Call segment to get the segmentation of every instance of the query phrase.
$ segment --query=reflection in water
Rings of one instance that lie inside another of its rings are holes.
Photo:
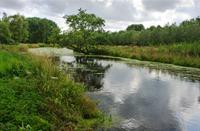
[[[115,125],[109,130],[129,130],[172,131],[182,131],[180,130],[199,131],[200,129],[200,85],[199,81],[191,81],[174,74],[166,71],[164,72],[160,70],[152,70],[150,69],[132,65],[128,65],[122,62],[118,61],[104,60],[100,60],[92,58],[82,57],[61,57],[61,61],[65,63],[71,63],[69,64],[73,69],[74,73],[73,74],[75,80],[79,82],[84,82],[88,86],[90,90],[97,90],[88,94],[95,99],[100,100],[100,108],[107,113],[113,116],[117,116],[120,120],[120,124]]]
[[[68,63],[74,70],[73,75],[73,77],[75,81],[83,83],[88,87],[89,91],[100,90],[103,85],[102,78],[103,80],[104,76],[105,71],[109,69],[111,65],[103,65],[103,64],[99,62],[94,59],[85,57],[75,56],[77,57],[69,56],[63,56],[65,57],[61,57],[62,64]]]

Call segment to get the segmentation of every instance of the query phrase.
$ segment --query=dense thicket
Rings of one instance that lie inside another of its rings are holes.
[[[0,43],[9,43],[11,40],[11,36],[9,28],[9,26],[6,22],[2,21],[0,21]]]
[[[9,16],[8,17],[6,13],[4,13],[2,19],[0,19],[0,43],[8,44],[11,43],[56,43],[59,38],[60,29],[59,28],[56,23],[52,21],[47,19],[43,19],[35,17],[31,18],[26,18],[23,16],[19,14]]]
[[[18,14],[12,16],[10,16],[6,19],[8,19],[9,28],[11,33],[11,39],[18,43],[23,43],[27,41],[28,39],[29,31],[28,33],[27,27],[28,29],[28,24],[26,20],[25,21],[25,17]]]
[[[144,25],[140,24],[131,24],[133,25],[129,25],[126,30],[129,31],[133,30],[137,31],[141,31],[145,29]]]
[[[47,19],[43,19],[35,17],[31,18],[27,18],[28,26],[29,37],[28,42],[31,43],[38,43],[40,42],[45,43],[49,43],[53,42],[52,37],[57,37],[58,33],[59,35],[60,30],[56,23],[52,21]]]
[[[200,41],[200,18],[195,18],[197,19],[193,19],[185,21],[184,21],[179,25],[175,24],[167,25],[163,27],[159,26],[155,27],[156,26],[151,26],[150,28],[144,29],[142,25],[132,25],[128,26],[127,30],[123,31],[115,32],[108,32],[96,33],[95,38],[98,44],[120,45],[153,45],[170,44],[184,42],[191,42]]]

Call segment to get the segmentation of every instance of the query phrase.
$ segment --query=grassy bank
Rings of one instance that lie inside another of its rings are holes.
[[[98,47],[90,52],[97,55],[106,55],[120,57],[136,59],[141,60],[152,61],[166,63],[184,66],[195,67],[200,68],[200,42],[195,42],[197,43],[183,43],[171,45],[151,46],[104,46],[96,46]]]
[[[9,48],[5,46],[0,48],[0,130],[68,130],[81,130],[85,131],[94,129],[96,127],[101,126],[105,123],[105,119],[102,113],[96,108],[96,104],[89,99],[84,94],[85,89],[83,85],[78,84],[69,79],[66,75],[59,71],[49,58],[32,56],[25,52],[21,53],[22,51],[26,51],[24,47],[9,47]]]

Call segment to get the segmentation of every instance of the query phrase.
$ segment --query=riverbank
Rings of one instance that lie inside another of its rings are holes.
[[[198,42],[194,43],[183,43],[171,45],[151,46],[112,46],[100,45],[90,51],[92,54],[99,55],[106,55],[111,56],[128,58],[141,60],[158,62],[172,64],[184,66],[200,68],[200,43]]]
[[[0,48],[0,107],[0,130],[45,130],[91,130],[97,127],[102,126],[106,123],[104,115],[96,108],[96,104],[92,101],[84,94],[85,88],[83,85],[75,83],[65,74],[58,70],[58,69],[50,58],[44,57],[33,56],[27,53],[24,47],[5,46]]]

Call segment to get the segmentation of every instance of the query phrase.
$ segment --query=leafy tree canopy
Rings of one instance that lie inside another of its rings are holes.
[[[37,18],[39,17],[34,17],[32,18],[27,18],[28,26],[29,36],[29,40],[27,40],[31,43],[40,43],[38,42],[48,43],[55,42],[56,36],[58,36],[60,32],[60,30],[56,23],[50,20],[43,18],[45,19]]]
[[[141,31],[145,29],[143,25],[141,24],[131,24],[133,25],[129,25],[126,30],[128,31],[133,30],[137,31]]]
[[[11,42],[11,36],[9,28],[9,26],[6,22],[2,21],[0,21],[0,45],[1,43],[6,44],[10,42]]]
[[[26,20],[25,21],[25,17],[19,14],[15,14],[17,15],[9,16],[7,19],[9,24],[9,28],[11,33],[11,37],[14,41],[19,43],[23,42],[27,42],[26,41],[28,38],[28,33],[29,35],[28,28],[28,24]]]
[[[103,18],[98,17],[94,14],[90,14],[85,11],[87,10],[78,9],[79,13],[75,15],[65,15],[64,18],[66,18],[66,22],[73,31],[101,31],[103,30],[103,26],[105,26],[105,20],[101,19]]]
[[[94,39],[94,36],[95,32],[102,32],[105,25],[105,20],[102,19],[102,18],[95,16],[97,15],[87,13],[86,10],[79,9],[78,12],[79,10],[78,14],[74,15],[65,15],[64,17],[66,20],[66,22],[69,26],[71,30],[68,34],[68,37],[67,42],[70,43],[71,47],[75,48],[74,49],[84,53],[88,53],[88,50],[92,48],[93,48],[96,43]]]

